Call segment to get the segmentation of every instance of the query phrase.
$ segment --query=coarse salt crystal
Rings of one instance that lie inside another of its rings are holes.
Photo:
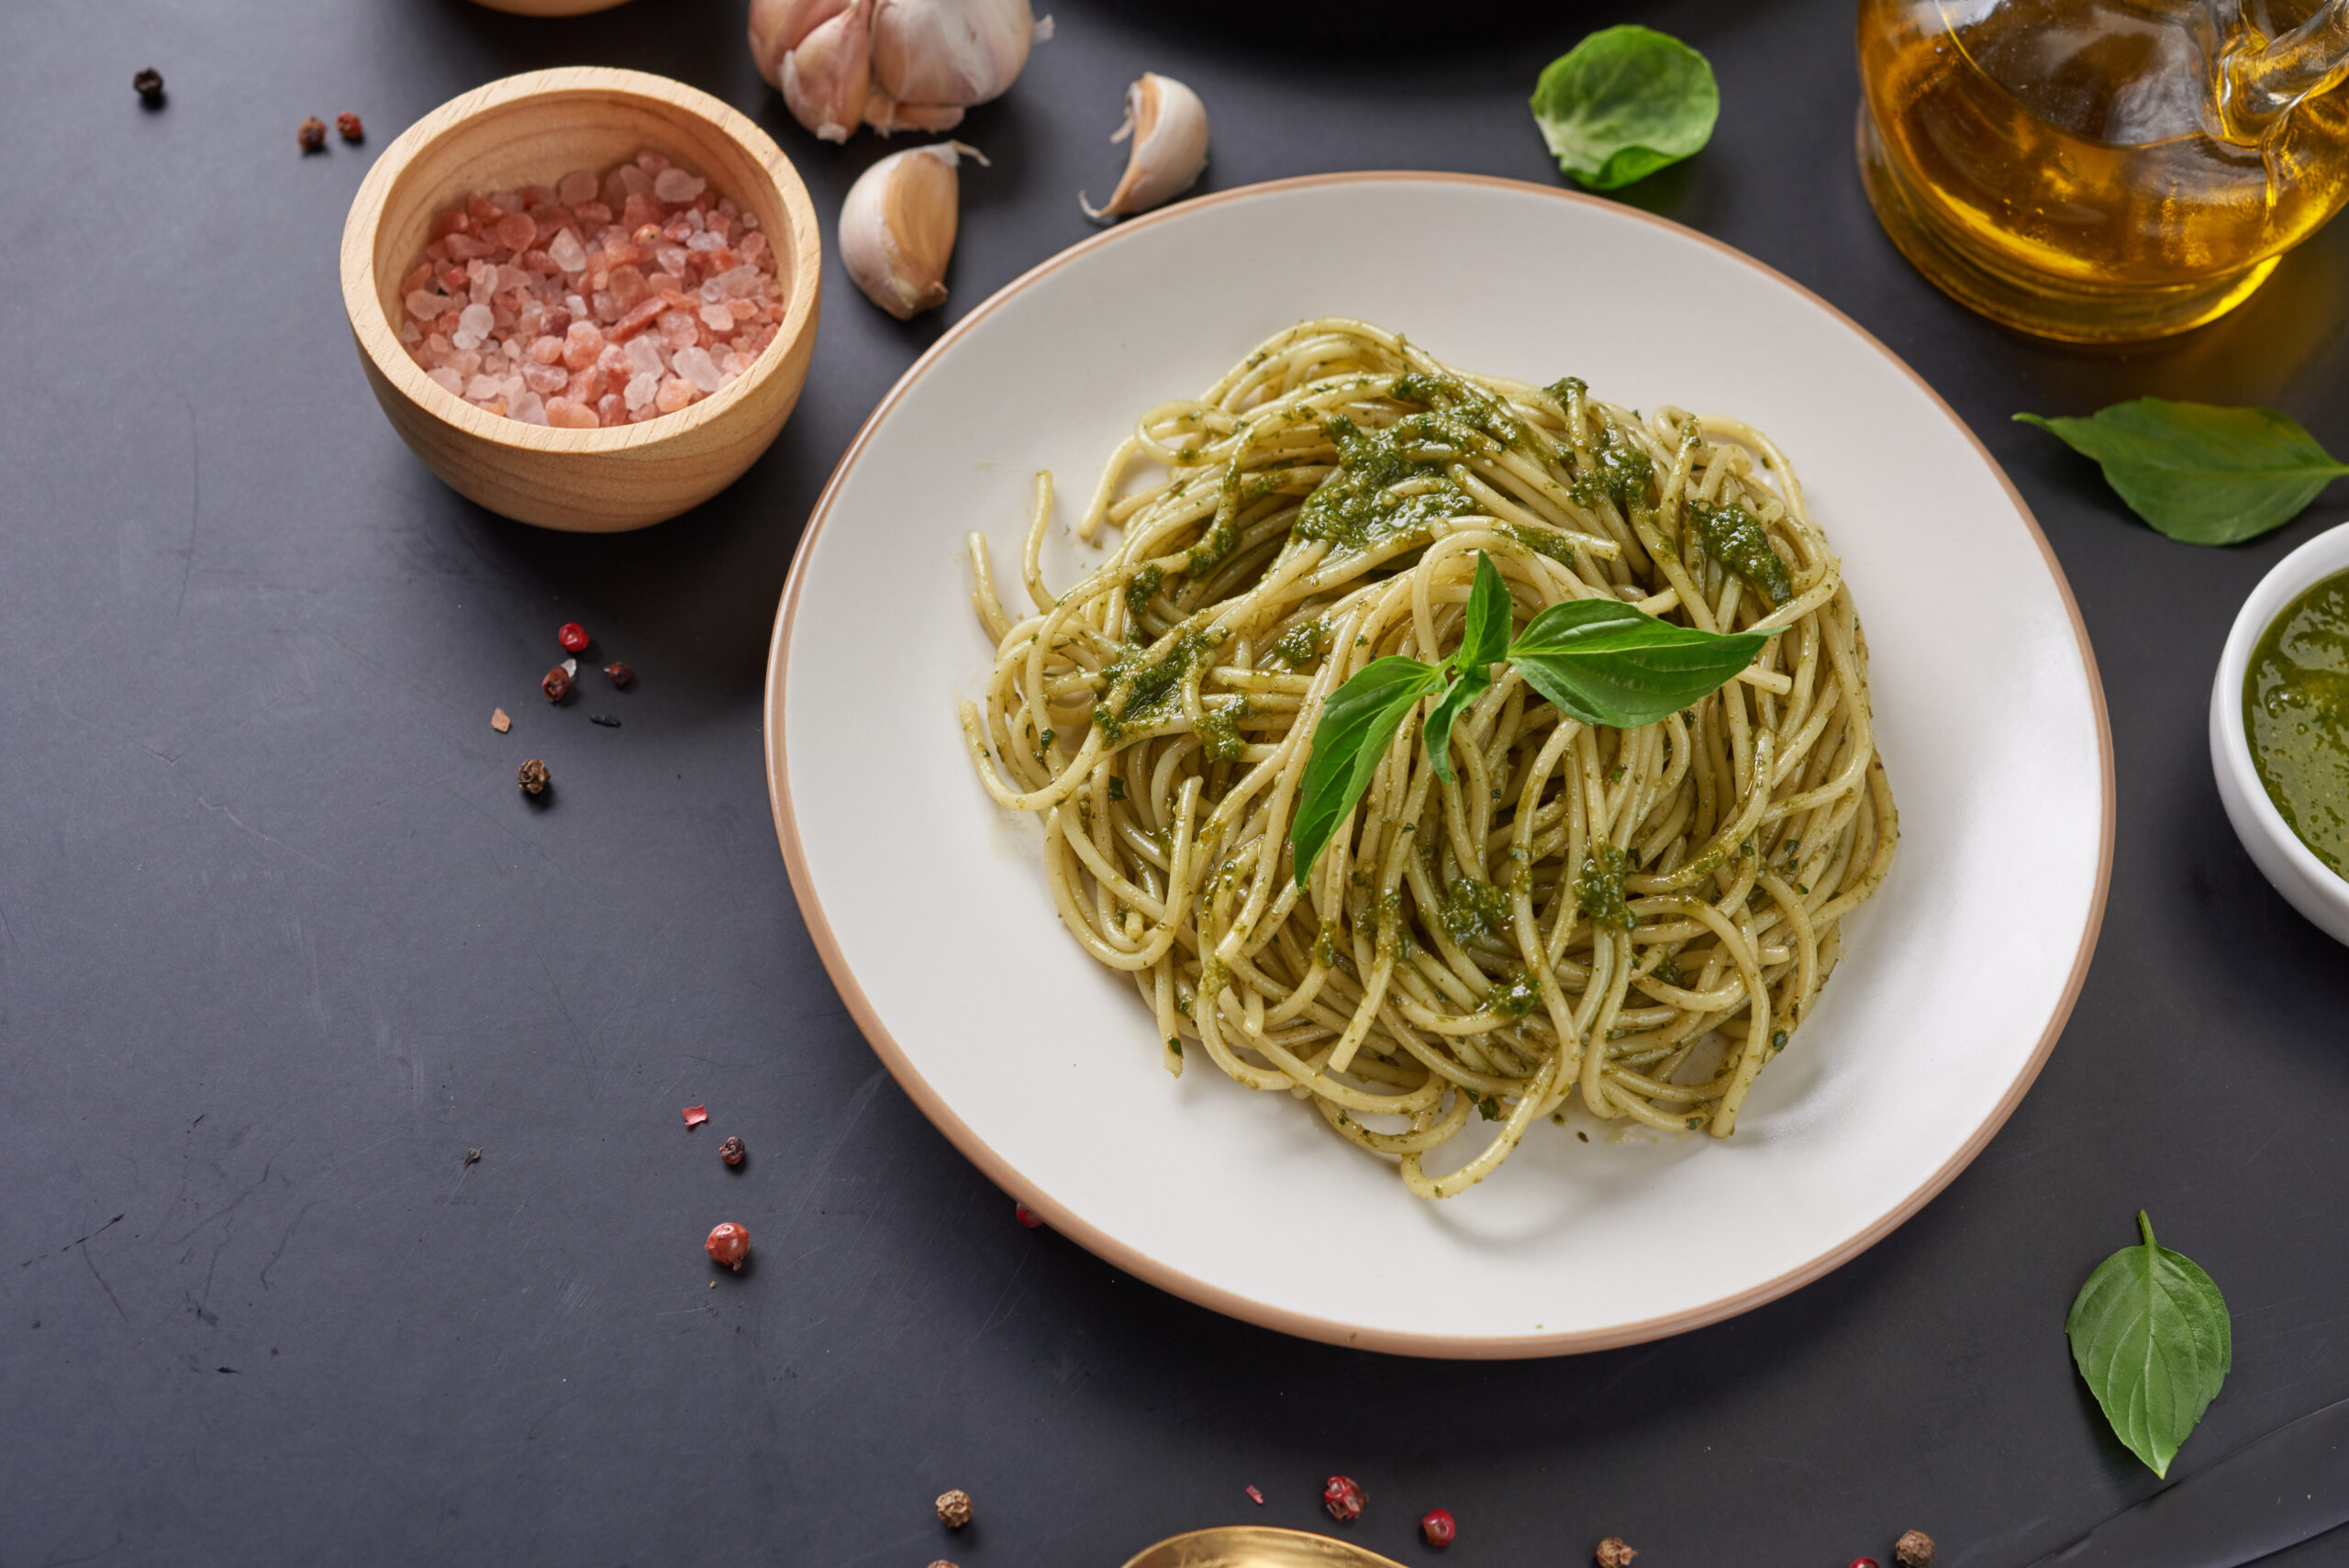
[[[495,315],[486,304],[469,304],[460,312],[458,326],[459,333],[469,334],[477,339],[486,337],[495,326]],[[461,348],[473,345],[460,344]]]
[[[445,366],[434,368],[428,373],[430,379],[454,395],[464,396],[465,384],[462,377],[454,370]]]
[[[575,170],[564,175],[557,185],[557,197],[563,205],[573,206],[594,199],[600,183],[592,171]]]
[[[548,399],[545,407],[548,423],[552,427],[565,428],[596,428],[600,422],[595,411],[585,405],[569,398],[557,396]]]
[[[419,289],[407,294],[404,302],[406,310],[413,317],[426,320],[432,320],[441,314],[450,303],[446,296],[437,292]]]
[[[661,413],[677,412],[689,406],[700,395],[696,387],[682,377],[672,375],[660,383],[655,397],[655,406]]]
[[[640,373],[629,380],[624,390],[624,398],[629,411],[633,412],[644,406],[653,399],[660,384],[659,375],[652,373]]]
[[[586,264],[586,250],[579,236],[572,228],[564,228],[547,243],[546,250],[551,260],[565,273],[576,273],[584,270]]]
[[[511,401],[508,409],[508,417],[523,422],[543,425],[548,423],[541,398],[537,392],[526,390]]]
[[[674,369],[703,393],[716,392],[723,384],[723,375],[707,350],[696,346],[679,349],[673,359]]]
[[[629,340],[626,350],[628,366],[633,375],[659,375],[667,368],[659,346],[649,338],[640,335]]]
[[[704,304],[697,312],[699,319],[715,332],[722,335],[733,331],[734,319],[729,310],[722,304]]]
[[[470,399],[478,401],[494,398],[499,395],[502,389],[502,378],[477,373],[465,385],[463,395]]]
[[[653,194],[663,203],[679,204],[689,202],[703,193],[707,186],[706,180],[673,167],[664,167],[656,173],[653,183]]]

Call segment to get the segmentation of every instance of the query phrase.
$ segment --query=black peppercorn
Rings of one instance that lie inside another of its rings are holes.
[[[522,762],[518,773],[518,784],[525,793],[533,796],[539,795],[547,788],[549,782],[548,769],[542,761],[534,758]]]
[[[746,1156],[746,1150],[740,1137],[730,1136],[724,1140],[718,1151],[721,1159],[728,1166],[737,1167],[741,1165]]]
[[[621,662],[616,662],[605,666],[605,672],[616,686],[624,689],[633,684],[636,678],[631,667]]]
[[[134,88],[150,106],[159,105],[162,102],[164,84],[162,75],[151,66],[137,72],[134,77]]]
[[[309,117],[302,121],[297,130],[297,142],[302,151],[306,154],[323,150],[325,147],[327,128],[323,121],[315,117]]]

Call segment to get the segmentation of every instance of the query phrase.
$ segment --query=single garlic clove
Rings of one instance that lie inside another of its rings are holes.
[[[870,0],[856,0],[810,29],[781,60],[779,86],[795,118],[821,139],[843,143],[859,125],[870,84]]]
[[[853,6],[865,6],[870,0],[751,0],[748,22],[749,43],[756,66],[769,85],[781,88],[784,58],[799,45],[815,28]]]
[[[986,160],[973,148],[952,141],[911,149],[881,159],[854,183],[843,205],[839,227],[841,255],[852,281],[874,303],[901,320],[943,303],[949,295],[941,280],[953,247],[958,223],[958,161],[965,155],[985,165]]]
[[[1080,195],[1080,203],[1088,217],[1099,221],[1139,213],[1157,206],[1191,187],[1208,161],[1208,127],[1205,107],[1196,93],[1177,80],[1147,72],[1128,90],[1126,123],[1112,137],[1113,141],[1132,139],[1129,165],[1108,201],[1097,210]]]
[[[1029,0],[874,0],[872,28],[874,76],[884,92],[898,104],[952,108],[988,102],[1008,89],[1025,65],[1035,28]]]
[[[964,116],[962,107],[899,104],[876,86],[868,96],[863,114],[866,125],[885,138],[900,128],[941,132],[956,128]]]

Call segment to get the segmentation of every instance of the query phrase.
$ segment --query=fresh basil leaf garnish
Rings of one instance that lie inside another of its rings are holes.
[[[2045,428],[2101,466],[2105,478],[2132,511],[2163,534],[2184,542],[2214,545],[2240,542],[2277,528],[2301,511],[2333,478],[2349,473],[2299,422],[2276,410],[2176,402],[2147,396],[2106,407],[2085,418],[2017,413],[2013,418]]]
[[[1584,723],[1630,728],[1655,722],[1710,694],[1752,663],[1769,639],[1765,632],[1714,633],[1668,623],[1620,601],[1592,597],[1554,605],[1535,617],[1508,649],[1507,659],[1530,686],[1558,707]]]
[[[1453,773],[1449,755],[1450,735],[1459,717],[1492,686],[1489,666],[1462,673],[1431,713],[1423,727],[1422,738],[1431,763],[1439,778],[1447,783],[1453,782]]]
[[[1677,39],[1638,25],[1620,25],[1595,32],[1542,71],[1530,103],[1542,135],[1562,171],[1589,188],[1611,191],[1699,151],[1709,139],[1720,112],[1719,87],[1705,56]]]
[[[1512,623],[1510,594],[1498,570],[1486,552],[1479,550],[1465,617],[1462,646],[1445,663],[1460,673],[1426,721],[1422,738],[1437,776],[1448,784],[1453,779],[1448,747],[1451,731],[1461,716],[1492,685],[1491,666],[1504,657]]]
[[[2232,1362],[2231,1320],[2222,1295],[2206,1272],[2183,1255],[2157,1245],[2147,1215],[2139,1211],[2143,1245],[2126,1248],[2105,1260],[2087,1278],[2066,1318],[2065,1327],[2076,1364],[2121,1441],[2158,1474],[2165,1476],[2168,1465],[2221,1387]]]
[[[1295,881],[1302,887],[1323,848],[1360,800],[1397,729],[1419,700],[1442,684],[1442,670],[1413,659],[1391,655],[1378,659],[1346,681],[1326,700],[1316,725],[1290,829]]]

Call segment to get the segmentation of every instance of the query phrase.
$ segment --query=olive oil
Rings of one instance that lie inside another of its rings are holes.
[[[2349,19],[2330,9],[2310,33],[2286,39],[2320,11],[2315,0],[1860,0],[1857,34],[1862,78],[1861,156],[1871,198],[1893,239],[1932,281],[1974,308],[2021,329],[2075,341],[2128,340],[2179,331],[2221,315],[2256,289],[2286,250],[2310,235],[2349,197],[2349,93],[2340,90],[2337,54],[2349,53]]]
[[[2272,802],[2299,839],[2335,873],[2349,878],[2349,572],[2323,579],[2291,602],[2261,634],[2244,676],[2244,726],[2255,769]]]

